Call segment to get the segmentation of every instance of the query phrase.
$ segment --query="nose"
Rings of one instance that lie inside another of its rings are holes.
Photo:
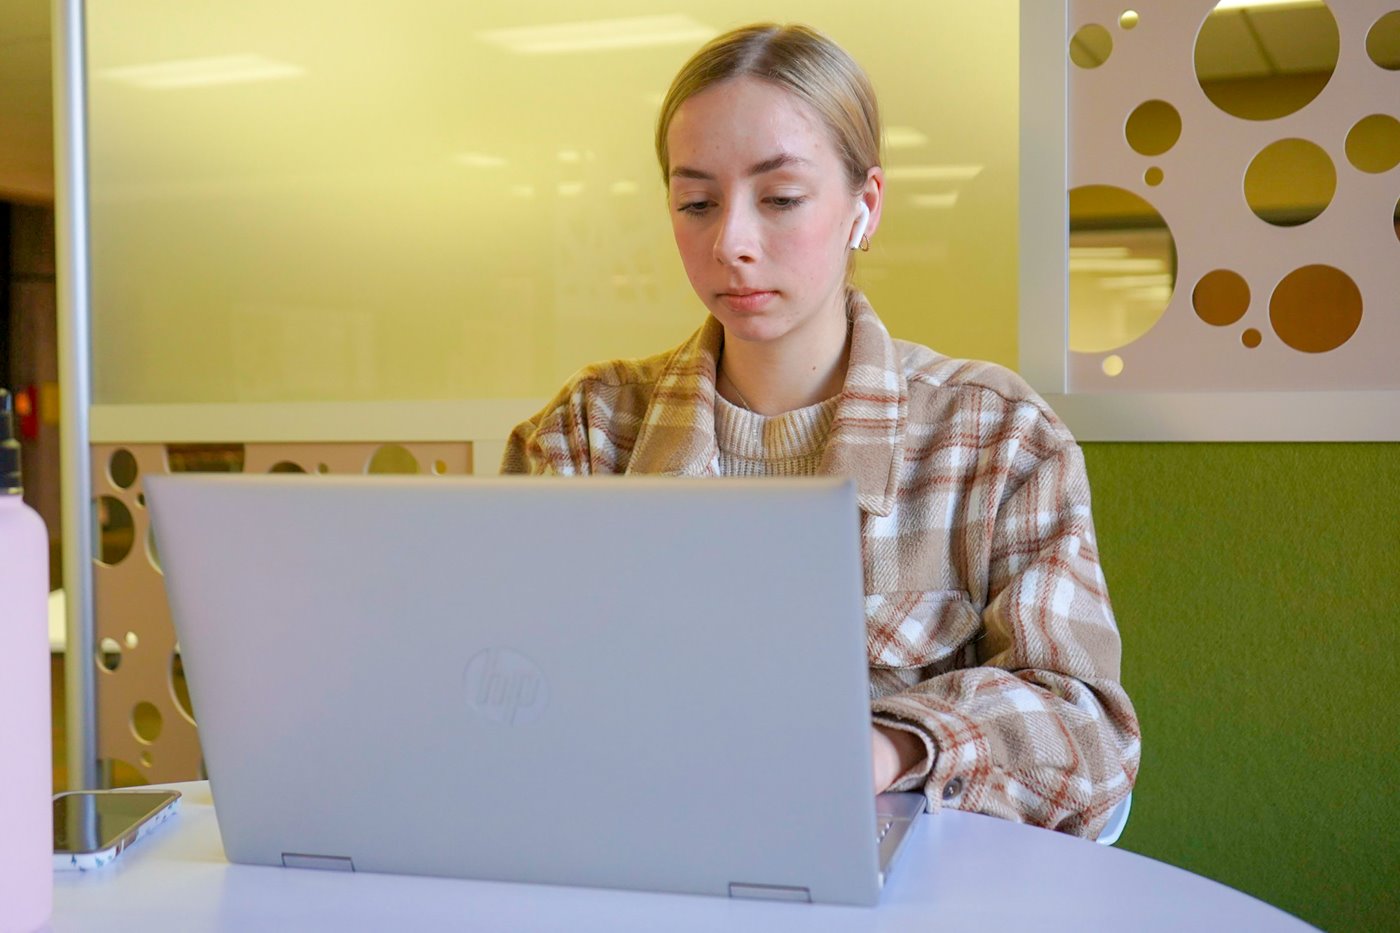
[[[714,256],[721,265],[734,265],[755,262],[759,255],[758,218],[744,204],[733,204],[723,209],[715,236]]]

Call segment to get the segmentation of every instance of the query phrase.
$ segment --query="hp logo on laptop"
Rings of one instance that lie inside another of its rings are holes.
[[[478,652],[467,664],[464,677],[468,703],[476,714],[485,718],[509,725],[533,722],[541,716],[548,704],[549,696],[547,684],[541,670],[526,656],[507,648],[494,647]]]

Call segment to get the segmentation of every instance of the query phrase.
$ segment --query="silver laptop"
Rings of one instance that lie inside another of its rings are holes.
[[[839,480],[574,479],[179,475],[145,480],[225,851],[232,862],[859,904],[876,903],[887,865],[924,800],[917,794],[881,795],[878,814],[870,760],[871,734],[857,507],[853,485]]]

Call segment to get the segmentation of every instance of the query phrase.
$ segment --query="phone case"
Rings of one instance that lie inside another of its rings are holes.
[[[110,847],[99,851],[78,853],[70,852],[54,852],[53,863],[55,870],[67,870],[88,871],[102,868],[118,857],[121,853],[178,813],[180,809],[181,798],[177,797],[166,806],[132,828]]]

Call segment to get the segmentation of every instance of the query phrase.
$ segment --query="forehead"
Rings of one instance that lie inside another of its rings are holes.
[[[761,160],[786,152],[804,158],[820,169],[839,170],[840,164],[830,132],[812,107],[788,91],[769,82],[743,76],[720,83],[686,100],[678,109],[668,129],[667,138],[671,169],[681,166],[713,173],[738,172]]]

